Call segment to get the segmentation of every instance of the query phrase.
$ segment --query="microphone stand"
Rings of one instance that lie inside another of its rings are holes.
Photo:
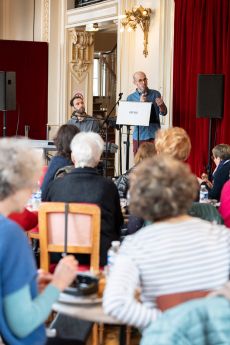
[[[120,171],[120,175],[122,175],[122,140],[121,127],[123,126],[119,125],[119,161]]]
[[[106,124],[105,139],[105,163],[104,176],[107,177],[107,170],[108,152],[108,129],[109,125],[108,120],[116,106],[118,105],[120,100],[121,100],[123,93],[119,93],[119,96],[117,101],[106,117],[101,126],[101,130],[103,128],[104,124]]]

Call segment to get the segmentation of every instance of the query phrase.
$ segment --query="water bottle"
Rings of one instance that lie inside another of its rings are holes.
[[[208,200],[208,191],[205,185],[201,185],[200,190],[200,195],[199,202],[202,203],[206,203]]]
[[[32,193],[31,202],[32,206],[32,210],[38,210],[39,207],[41,202],[41,192],[42,194],[40,187],[38,183],[38,189],[34,192]]]
[[[110,249],[108,250],[107,261],[107,270],[108,274],[110,273],[115,262],[115,260],[117,256],[120,246],[120,241],[112,241]]]

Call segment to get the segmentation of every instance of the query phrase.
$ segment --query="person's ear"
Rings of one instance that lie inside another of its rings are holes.
[[[71,154],[71,159],[74,165],[75,165],[76,161],[72,153]]]

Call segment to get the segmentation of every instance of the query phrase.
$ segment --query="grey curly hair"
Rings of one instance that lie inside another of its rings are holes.
[[[158,155],[156,156],[145,160],[138,165],[130,176],[130,211],[135,215],[150,221],[157,221],[173,217],[187,213],[188,210],[196,196],[199,188],[196,176],[192,174],[188,165],[166,155]]]
[[[3,200],[18,191],[25,188],[33,188],[37,177],[37,180],[41,174],[42,164],[42,160],[41,153],[31,147],[30,141],[22,138],[18,139],[14,138],[4,138],[0,140],[0,200]]]

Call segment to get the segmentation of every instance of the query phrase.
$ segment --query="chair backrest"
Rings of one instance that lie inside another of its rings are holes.
[[[40,267],[48,272],[50,263],[50,252],[56,252],[63,253],[65,250],[65,205],[68,205],[68,211],[67,215],[68,219],[67,236],[67,253],[90,254],[90,269],[97,271],[99,268],[99,257],[101,212],[99,207],[94,204],[88,204],[74,203],[66,204],[62,202],[45,202],[40,205],[38,216],[39,226],[40,250]]]
[[[206,203],[204,203],[194,202],[188,213],[189,213],[189,215],[203,219],[211,222],[215,222],[218,224],[224,224],[223,220],[221,216],[216,207],[210,204]]]

